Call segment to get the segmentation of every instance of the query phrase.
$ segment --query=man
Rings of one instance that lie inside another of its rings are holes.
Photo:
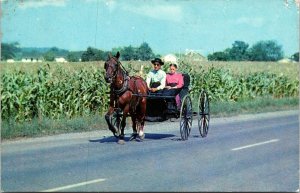
[[[161,68],[162,65],[164,65],[164,63],[160,58],[156,58],[153,60],[151,60],[151,62],[153,65],[153,70],[150,71],[147,75],[146,81],[147,83],[148,88],[150,91],[151,92],[163,92],[161,91],[165,88],[166,78],[166,74]]]
[[[153,64],[153,68],[147,75],[146,82],[150,93],[161,94],[162,94],[164,87],[165,89],[166,79],[166,74],[161,68],[161,66],[165,64],[164,63],[160,58],[156,58],[150,62]],[[144,118],[148,121],[162,121],[166,119],[162,113],[165,108],[165,104],[163,100],[154,98],[152,99],[148,98],[147,101],[146,114],[149,115]]]

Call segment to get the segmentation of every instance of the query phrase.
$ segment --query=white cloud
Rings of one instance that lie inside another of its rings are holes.
[[[238,24],[244,24],[249,25],[255,27],[261,27],[264,23],[264,19],[262,18],[256,17],[250,18],[244,17],[242,17],[236,20],[237,25]]]
[[[62,7],[66,5],[66,1],[68,0],[23,0],[18,2],[19,7],[23,9],[32,8],[37,8],[41,7],[50,6]]]
[[[127,11],[135,13],[141,15],[149,17],[160,20],[167,20],[171,21],[178,22],[182,21],[183,15],[181,7],[176,5],[171,5],[167,4],[163,5],[164,4],[156,5],[149,5],[141,4],[143,5],[139,5],[133,6],[125,5],[121,8]]]

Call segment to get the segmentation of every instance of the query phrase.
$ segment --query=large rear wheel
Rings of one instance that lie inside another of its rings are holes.
[[[204,90],[202,90],[199,97],[198,104],[198,125],[201,137],[206,137],[209,129],[210,114],[209,101],[208,95],[206,91]]]
[[[186,95],[183,99],[181,104],[180,117],[180,129],[181,139],[183,140],[187,140],[189,136],[191,130],[192,124],[192,119],[193,115],[192,108],[192,104],[191,97],[188,95]]]

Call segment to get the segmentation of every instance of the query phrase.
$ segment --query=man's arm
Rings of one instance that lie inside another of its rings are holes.
[[[163,71],[161,72],[163,77],[160,82],[160,86],[157,87],[157,90],[161,90],[165,88],[166,80],[166,73]]]

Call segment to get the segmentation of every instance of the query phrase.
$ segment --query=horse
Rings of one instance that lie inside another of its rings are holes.
[[[148,90],[146,82],[142,77],[138,76],[129,76],[128,73],[119,60],[120,54],[118,50],[117,54],[113,56],[109,53],[108,59],[104,62],[105,74],[105,81],[110,84],[110,96],[109,107],[108,111],[105,116],[105,119],[107,123],[109,128],[117,139],[119,144],[125,144],[124,135],[124,129],[126,125],[126,119],[129,113],[131,117],[133,133],[131,135],[129,141],[136,139],[139,135],[139,140],[143,140],[145,136],[144,129],[145,118],[146,112],[146,97]],[[112,122],[112,117],[115,109],[120,112],[121,118],[120,128],[121,132],[119,132],[119,128],[116,128]]]

